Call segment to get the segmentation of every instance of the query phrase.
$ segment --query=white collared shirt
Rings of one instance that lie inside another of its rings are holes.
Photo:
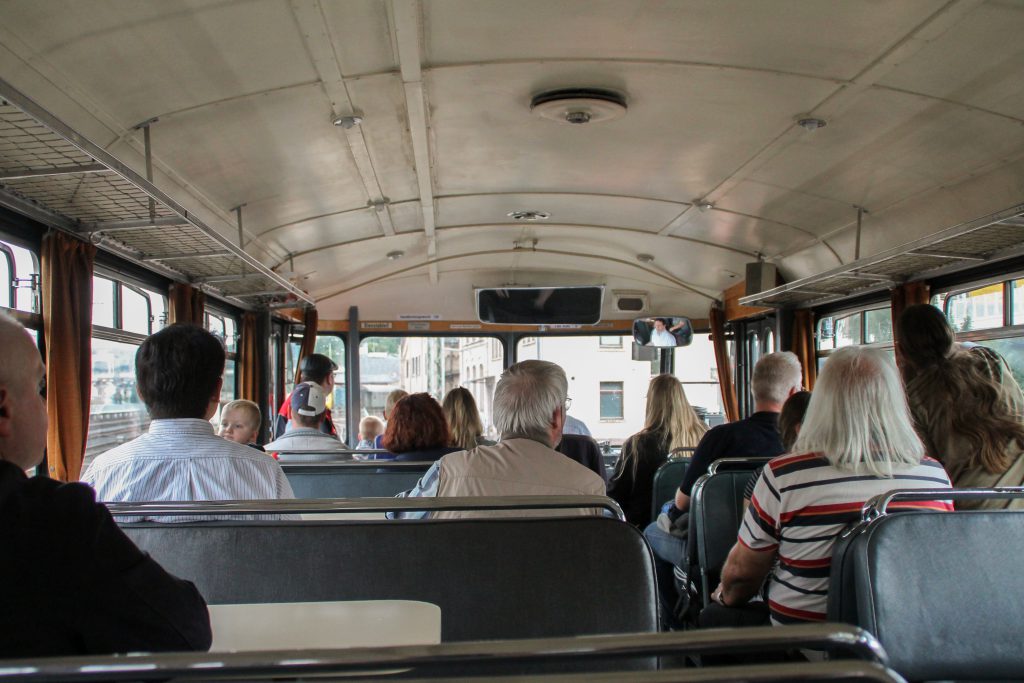
[[[273,458],[255,449],[215,436],[211,423],[201,419],[162,419],[151,421],[148,432],[97,457],[82,476],[81,481],[92,486],[101,502],[244,500],[273,499],[292,499],[294,495],[286,476]],[[163,520],[154,517],[154,521],[184,521],[184,518]]]

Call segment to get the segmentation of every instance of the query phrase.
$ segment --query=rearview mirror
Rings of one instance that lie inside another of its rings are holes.
[[[634,320],[632,330],[635,343],[642,346],[667,347],[681,347],[691,344],[693,337],[693,328],[689,318],[679,316],[665,317],[667,316],[640,318]]]

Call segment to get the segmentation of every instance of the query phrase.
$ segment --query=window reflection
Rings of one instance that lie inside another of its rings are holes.
[[[145,407],[137,393],[134,363],[135,356],[138,346],[94,337],[92,341],[92,386],[88,437],[85,455],[86,466],[98,455],[136,437],[145,431],[150,421]]]

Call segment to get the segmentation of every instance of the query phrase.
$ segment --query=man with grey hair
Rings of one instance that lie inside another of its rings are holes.
[[[64,483],[41,476],[25,476],[43,460],[48,425],[43,364],[35,344],[24,328],[6,315],[0,313],[0,345],[6,351],[0,359],[0,549],[0,604],[5,605],[0,615],[0,659],[161,651],[206,650],[211,644],[211,630],[205,601],[192,584],[174,577],[134,545],[117,526],[107,509],[96,501],[92,488],[78,483]]]
[[[565,418],[568,384],[564,371],[556,364],[539,360],[525,360],[503,371],[496,387],[493,400],[494,423],[500,434],[500,442],[492,446],[482,446],[445,455],[432,466],[411,491],[403,493],[398,497],[468,496],[605,495],[605,483],[599,475],[554,450],[561,439]],[[473,513],[443,512],[434,513],[418,512],[394,513],[397,518],[450,518],[472,516],[510,516],[580,514],[579,510],[518,512],[517,511]],[[600,514],[596,509],[586,513]]]

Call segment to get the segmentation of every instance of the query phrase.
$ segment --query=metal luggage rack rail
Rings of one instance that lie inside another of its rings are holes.
[[[0,205],[47,225],[95,242],[99,247],[178,281],[194,283],[247,309],[258,303],[294,300],[296,307],[314,303],[310,296],[208,225],[154,185],[98,145],[84,137],[0,77]],[[147,176],[151,178],[152,159],[146,131]]]
[[[379,675],[393,677],[395,669],[411,669],[424,675],[439,671],[450,674],[453,666],[482,665],[494,667],[499,677],[503,666],[584,661],[591,659],[626,659],[654,655],[692,656],[726,652],[779,652],[799,648],[838,653],[861,661],[836,661],[828,663],[839,668],[831,676],[811,663],[788,665],[775,676],[757,675],[757,667],[684,669],[677,673],[697,676],[665,677],[654,674],[650,680],[784,680],[821,679],[901,680],[886,669],[889,660],[879,641],[862,629],[837,623],[644,634],[618,634],[559,638],[450,643],[393,647],[252,652],[143,654],[22,660],[0,662],[0,681],[137,681],[160,680],[273,679],[352,674],[367,678]],[[571,675],[564,680],[643,680],[644,672],[631,671],[627,673]],[[860,664],[870,668],[853,670],[843,668]]]
[[[809,307],[848,297],[888,289],[904,282],[947,274],[989,261],[1024,255],[1024,203],[1009,209],[941,231],[923,238],[769,290],[740,298],[739,303],[746,306],[783,307]]]
[[[603,496],[507,496],[503,497],[442,497],[315,499],[202,501],[135,502],[131,503],[104,503],[114,517],[171,517],[175,516],[192,517],[244,515],[348,513],[365,513],[399,511],[477,511],[518,510],[553,510],[595,508],[607,511],[620,521],[625,521],[624,513],[615,501]]]

